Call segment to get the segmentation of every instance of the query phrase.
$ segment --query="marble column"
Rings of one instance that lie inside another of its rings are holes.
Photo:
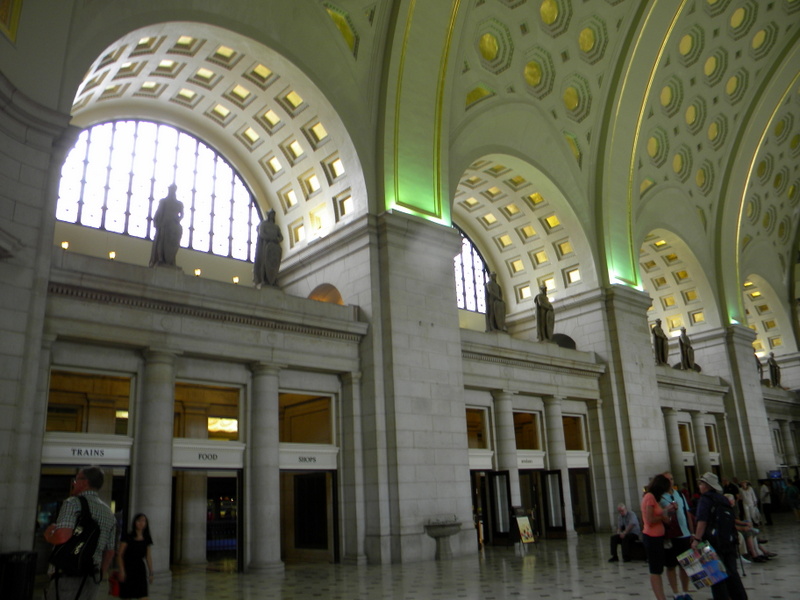
[[[779,424],[783,440],[787,466],[798,466],[798,457],[797,450],[791,428],[791,424],[789,420],[784,419],[779,420]]]
[[[178,488],[176,492],[181,513],[176,517],[179,521],[180,547],[180,562],[184,564],[204,564],[207,560],[206,552],[207,538],[207,473],[195,471],[183,471],[178,474]],[[194,406],[184,403],[184,438],[208,439],[208,412],[206,406]]]
[[[250,413],[250,440],[249,444],[251,505],[250,510],[250,559],[248,567],[250,571],[282,573],[284,566],[281,560],[280,483],[279,426],[279,366],[266,363],[259,363],[252,366],[252,403]]]
[[[704,413],[700,411],[690,411],[695,447],[695,457],[698,474],[702,474],[711,470],[711,461],[705,424]]]
[[[671,471],[675,477],[682,481],[685,471],[685,466],[683,456],[683,452],[680,437],[678,421],[678,411],[672,408],[663,408],[664,420],[670,460]]]
[[[513,404],[512,400],[514,393],[506,390],[494,390],[492,394],[494,402],[496,425],[496,432],[497,468],[501,471],[507,471],[509,475],[510,497],[510,505],[515,506],[521,506],[521,499],[515,430],[513,416]]]
[[[340,478],[342,493],[343,542],[344,548],[343,562],[349,564],[366,564],[367,558],[364,549],[364,484],[363,461],[361,387],[361,372],[346,373],[341,376],[342,386],[342,404],[341,409],[342,437],[340,442],[342,471]]]
[[[720,455],[720,471],[727,477],[731,477],[736,474],[733,455],[731,448],[731,439],[729,432],[727,415],[723,413],[713,413],[716,423]]]
[[[175,369],[176,353],[161,349],[151,349],[144,352],[145,362],[142,375],[142,385],[135,419],[134,458],[132,470],[132,481],[133,499],[130,515],[140,512],[147,514],[153,539],[152,557],[155,574],[160,575],[169,572],[172,493],[172,456],[174,408]]]
[[[574,523],[571,494],[562,411],[562,399],[556,397],[544,398],[544,411],[547,442],[547,462],[550,470],[556,470],[561,471],[563,505],[562,509],[565,528],[568,535],[574,534]]]

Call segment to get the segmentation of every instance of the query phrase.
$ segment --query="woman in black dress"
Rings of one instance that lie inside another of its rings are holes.
[[[117,556],[120,586],[120,598],[129,599],[148,599],[148,582],[153,583],[153,571],[151,555],[152,540],[146,515],[139,513],[133,519],[131,531],[122,537]],[[145,570],[145,561],[148,565]]]

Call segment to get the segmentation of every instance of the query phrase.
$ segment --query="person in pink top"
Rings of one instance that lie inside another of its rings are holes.
[[[664,543],[665,529],[664,524],[668,522],[670,513],[677,508],[673,502],[663,509],[659,503],[662,495],[671,490],[671,482],[662,473],[655,476],[647,488],[642,500],[641,507],[643,518],[643,543],[646,551],[650,576],[651,587],[657,600],[666,600],[662,577],[665,565],[665,558]]]

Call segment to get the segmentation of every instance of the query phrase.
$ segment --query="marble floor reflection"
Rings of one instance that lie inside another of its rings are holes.
[[[567,540],[538,541],[523,554],[512,548],[490,548],[478,555],[441,562],[425,562],[386,566],[312,565],[289,565],[282,576],[221,572],[220,567],[175,569],[171,580],[156,581],[151,591],[150,600],[307,600],[311,599],[364,600],[411,600],[434,599],[500,600],[529,598],[548,599],[614,600],[654,598],[649,586],[646,562],[608,563],[608,534],[590,534]],[[779,514],[773,527],[764,527],[764,535],[769,538],[769,549],[780,555],[765,564],[744,564],[744,581],[750,600],[797,599],[800,595],[800,526],[791,514]],[[712,594],[706,590],[692,593],[695,599],[710,599]]]

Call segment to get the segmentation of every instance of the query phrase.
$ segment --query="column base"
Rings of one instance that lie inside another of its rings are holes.
[[[254,573],[274,575],[282,575],[285,570],[285,564],[281,561],[276,561],[274,562],[254,563],[250,563],[247,568],[247,573]]]
[[[343,556],[341,564],[360,566],[368,565],[368,560],[366,554],[360,554],[356,555]]]

